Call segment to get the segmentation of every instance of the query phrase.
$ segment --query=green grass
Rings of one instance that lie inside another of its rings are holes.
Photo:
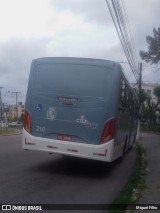
[[[4,128],[0,127],[0,136],[9,135],[11,134],[15,134],[21,131],[22,129],[22,127],[12,127]]]
[[[142,146],[138,143],[136,144],[137,156],[137,161],[134,168],[133,173],[130,178],[128,182],[119,195],[114,201],[112,204],[113,204],[113,208],[116,204],[120,205],[127,204],[128,208],[128,210],[130,205],[138,204],[139,201],[141,197],[143,189],[145,188],[145,182],[144,178],[146,171],[146,164],[145,155],[145,151]],[[124,213],[127,211],[123,209],[121,210],[110,210],[111,213]]]

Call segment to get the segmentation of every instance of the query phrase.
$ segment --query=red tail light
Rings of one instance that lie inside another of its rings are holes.
[[[31,134],[32,132],[31,122],[31,118],[30,114],[26,111],[25,112],[24,118],[24,122],[23,126],[24,124],[24,129],[29,133]]]
[[[112,119],[108,121],[105,125],[101,138],[99,144],[102,144],[107,142],[111,140],[115,137],[116,120],[114,119]]]

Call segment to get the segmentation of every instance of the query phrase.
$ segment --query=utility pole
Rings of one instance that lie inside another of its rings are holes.
[[[7,103],[3,103],[2,106],[3,104],[3,112],[5,125],[6,132],[7,134],[8,122],[7,115],[7,111],[5,109],[5,104],[7,107]]]
[[[139,76],[139,102],[140,108],[141,110],[141,106],[142,102],[141,104],[142,100],[142,95],[141,91],[142,83],[142,63],[140,63],[139,66],[139,73],[140,71]]]
[[[141,118],[142,108],[141,110],[142,106],[141,107],[142,103],[142,94],[141,90],[142,86],[142,63],[139,63],[139,79],[138,90],[139,98],[138,96],[139,100],[139,115],[138,124],[137,135],[136,139],[139,140],[140,139],[141,125]]]
[[[15,92],[11,92],[16,95],[16,112],[17,122],[18,124],[18,103],[17,98],[18,94],[22,93],[17,91]]]
[[[2,103],[2,98],[1,91],[3,88],[4,87],[0,87],[0,106],[1,110],[0,113],[1,117],[0,118],[0,122],[2,119],[2,113],[3,115],[2,110],[3,110]]]

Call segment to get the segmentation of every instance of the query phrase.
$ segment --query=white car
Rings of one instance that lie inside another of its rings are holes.
[[[18,122],[17,124],[17,121],[9,123],[10,128],[11,127],[13,127],[17,126]]]

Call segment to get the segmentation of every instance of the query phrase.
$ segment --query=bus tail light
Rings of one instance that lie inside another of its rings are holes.
[[[30,112],[25,111],[24,120],[24,125],[23,125],[25,130],[29,133],[31,134],[32,132],[31,121],[31,117],[29,113]]]
[[[102,144],[107,142],[111,140],[115,137],[116,120],[117,119],[112,119],[110,120],[105,124],[103,132],[100,140],[99,144]]]

